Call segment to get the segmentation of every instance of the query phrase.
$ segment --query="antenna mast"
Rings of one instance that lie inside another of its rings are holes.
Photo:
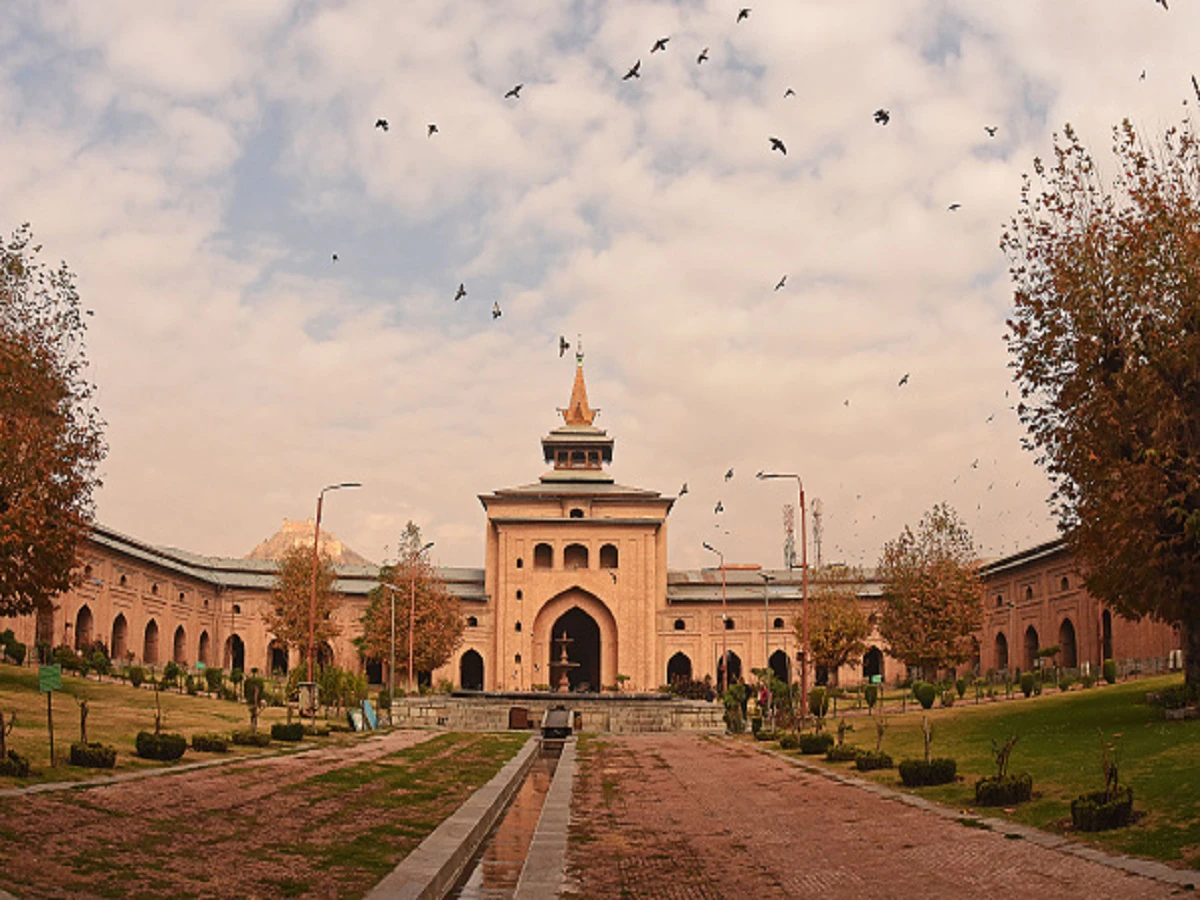
[[[789,570],[794,568],[796,559],[795,536],[795,508],[791,503],[783,505],[782,516],[785,536],[784,547],[784,563]]]
[[[821,563],[821,547],[823,532],[823,526],[822,522],[823,516],[822,502],[819,498],[815,498],[813,502],[812,514],[813,526],[813,536],[816,561],[816,567],[820,569]]]

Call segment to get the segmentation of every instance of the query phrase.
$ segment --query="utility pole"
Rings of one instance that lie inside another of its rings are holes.
[[[819,498],[815,498],[812,503],[813,537],[814,547],[816,559],[816,567],[820,570],[821,562],[821,550],[823,531],[822,516],[823,518],[822,502]]]

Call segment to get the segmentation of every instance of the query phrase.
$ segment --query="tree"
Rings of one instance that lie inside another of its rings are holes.
[[[888,643],[891,655],[931,676],[938,670],[958,665],[973,656],[973,632],[979,627],[982,613],[983,590],[974,543],[966,526],[947,503],[937,504],[922,517],[916,534],[907,525],[899,537],[884,546],[877,573],[884,586],[880,633]]]
[[[341,632],[332,615],[340,604],[340,596],[335,589],[336,574],[332,560],[327,553],[321,553],[318,562],[315,616],[312,615],[313,555],[311,546],[297,545],[290,548],[279,561],[279,571],[272,595],[270,608],[262,614],[267,628],[284,647],[299,647],[308,653],[310,618],[313,624],[313,647],[317,648]]]
[[[64,264],[53,270],[36,260],[41,246],[33,246],[30,227],[22,225],[7,243],[0,239],[0,591],[0,616],[26,614],[48,606],[56,596],[82,581],[77,565],[79,549],[90,533],[94,512],[93,491],[101,485],[97,469],[107,453],[100,416],[93,402],[95,387],[85,378],[87,365],[83,340],[86,329],[73,275]]]
[[[415,611],[415,628],[413,632],[414,670],[418,672],[430,672],[445,664],[461,643],[464,625],[457,598],[448,593],[444,584],[422,550],[424,544],[419,527],[409,521],[399,543],[397,564],[381,566],[379,580],[392,588],[377,587],[370,593],[368,606],[362,619],[363,635],[357,641],[362,657],[390,664],[392,641],[392,604],[395,603],[395,643],[398,669],[406,672],[411,602]]]
[[[1069,126],[1056,139],[1054,164],[1033,161],[1037,183],[1026,177],[1019,209],[1000,244],[1010,259],[1015,295],[1007,342],[1023,397],[1017,411],[1055,487],[1052,496],[1060,527],[1092,594],[1128,617],[1149,615],[1180,626],[1188,684],[1200,684],[1200,148],[1189,124],[1167,131],[1152,149],[1146,146],[1128,121],[1113,130],[1113,150],[1118,166],[1110,187],[1104,184],[1095,161]]]
[[[811,609],[809,645],[814,664],[825,668],[836,676],[837,671],[852,658],[859,656],[865,651],[870,628],[867,617],[860,608],[855,590],[856,579],[846,577],[859,574],[843,567],[831,568],[822,573],[825,577],[819,581]],[[802,624],[796,620],[797,642],[802,641]]]

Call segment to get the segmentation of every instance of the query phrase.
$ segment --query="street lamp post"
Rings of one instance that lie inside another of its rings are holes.
[[[410,618],[408,634],[408,688],[410,692],[414,691],[415,684],[414,677],[414,642],[415,620],[415,582],[416,566],[421,556],[428,550],[434,546],[434,542],[429,542],[414,553],[409,565],[410,571]]]
[[[801,716],[802,724],[806,724],[808,709],[809,624],[808,619],[808,574],[805,494],[801,478],[798,474],[782,473],[769,473],[761,471],[755,475],[759,480],[778,479],[795,479],[798,491],[798,499],[801,521],[802,610]],[[788,566],[791,568],[791,559]]]
[[[314,638],[315,626],[320,526],[324,492],[347,488],[359,488],[362,484],[355,482],[346,482],[327,486],[321,490],[318,499],[315,522],[313,551],[308,643],[307,677],[310,684],[314,683],[314,657],[315,643]]]
[[[721,682],[721,693],[723,697],[728,687],[728,660],[726,632],[728,628],[726,571],[723,554],[708,543],[703,541],[702,547],[716,554],[719,559],[722,576],[722,637]]]
[[[389,712],[394,698],[395,682],[396,636],[396,593],[400,589],[385,581],[381,581],[380,586],[391,592],[390,615],[391,626],[390,635],[390,655],[388,695],[389,699]]]

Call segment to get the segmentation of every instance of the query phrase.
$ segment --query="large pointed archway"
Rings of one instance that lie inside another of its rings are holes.
[[[557,689],[564,669],[554,664],[560,661],[563,644],[558,639],[567,633],[567,661],[576,664],[565,667],[569,690],[600,691],[603,686],[616,684],[618,669],[618,637],[615,619],[606,605],[596,595],[574,586],[545,602],[535,618],[533,628],[535,672],[544,676],[553,689]]]

